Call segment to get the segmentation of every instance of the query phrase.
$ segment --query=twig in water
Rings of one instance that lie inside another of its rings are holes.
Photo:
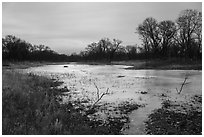
[[[97,90],[97,98],[99,98],[99,90],[96,84],[94,83],[95,86]]]
[[[179,91],[178,91],[177,87],[176,90],[179,95],[182,91],[183,87],[186,83],[186,81],[188,78],[188,76],[186,76],[183,83],[182,84]]]

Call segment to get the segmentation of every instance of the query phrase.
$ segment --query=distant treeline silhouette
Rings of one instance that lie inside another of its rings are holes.
[[[16,36],[9,35],[2,39],[2,44],[3,46],[2,51],[3,55],[3,59],[10,60],[16,60],[20,61],[22,60],[45,61],[87,61],[92,60],[97,61],[102,60],[106,61],[119,60],[144,59],[151,59],[158,58],[162,59],[175,58],[181,58],[198,60],[202,60],[202,13],[196,10],[188,9],[181,12],[175,22],[170,20],[166,20],[159,22],[155,19],[151,17],[146,18],[136,29],[136,33],[141,37],[142,42],[141,46],[135,45],[122,46],[122,41],[117,39],[110,40],[109,38],[103,38],[97,42],[93,42],[86,47],[84,51],[82,51],[78,54],[74,53],[69,56],[63,54],[59,54],[48,47],[43,45],[33,45],[25,41],[15,37]]]
[[[175,23],[174,21],[166,20],[158,22],[154,18],[150,17],[145,19],[142,24],[139,25],[136,29],[136,33],[139,34],[140,38],[143,42],[141,46],[122,46],[121,43],[123,41],[116,40],[120,42],[116,45],[115,38],[112,43],[108,38],[104,38],[97,42],[92,43],[88,45],[85,51],[81,52],[78,56],[89,60],[107,59],[109,61],[113,59],[115,60],[136,59],[147,59],[158,58],[163,59],[172,58],[181,58],[198,60],[202,59],[202,13],[192,9],[188,9],[181,12]]]
[[[67,61],[67,55],[62,54],[58,54],[58,53],[52,50],[48,47],[43,45],[33,45],[21,39],[11,35],[4,36],[6,37],[2,39],[2,54],[3,60],[22,61]]]

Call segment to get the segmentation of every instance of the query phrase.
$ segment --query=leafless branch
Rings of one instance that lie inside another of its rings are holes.
[[[97,98],[99,98],[99,90],[96,84],[94,83],[95,86],[97,90]]]
[[[176,89],[176,90],[179,95],[182,91],[184,85],[189,84],[185,82],[187,81],[186,80],[188,79],[188,76],[186,75],[184,80],[181,86],[179,92],[177,88]]]
[[[94,84],[97,90],[97,99],[93,104],[91,108],[91,109],[101,100],[104,95],[108,94],[109,88],[107,88],[106,92],[105,92],[100,95],[100,93],[99,89],[95,83]]]

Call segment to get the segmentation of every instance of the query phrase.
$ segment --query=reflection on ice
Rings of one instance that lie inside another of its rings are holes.
[[[103,98],[103,100],[112,101],[116,101],[125,99],[130,98],[137,99],[138,97],[137,92],[142,91],[146,91],[150,94],[155,94],[165,92],[167,91],[176,93],[174,89],[178,88],[183,81],[186,74],[188,74],[188,78],[187,82],[190,83],[184,87],[185,94],[190,94],[201,93],[202,78],[201,71],[193,70],[129,70],[123,69],[130,66],[118,65],[89,65],[67,64],[62,65],[47,65],[39,67],[30,68],[25,71],[35,73],[41,75],[47,76],[64,82],[63,86],[67,86],[70,90],[74,91],[78,91],[80,93],[88,93],[91,97],[96,91],[96,87],[95,89],[94,82],[102,92],[109,88],[112,94]]]

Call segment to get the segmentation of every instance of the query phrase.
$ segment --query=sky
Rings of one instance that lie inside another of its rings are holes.
[[[84,50],[87,45],[93,42],[98,42],[102,38],[108,38],[112,39],[115,38],[123,41],[122,46],[130,45],[141,44],[138,34],[135,33],[137,26],[143,22],[148,17],[153,17],[159,22],[165,20],[170,20],[175,21],[178,17],[181,11],[187,9],[195,9],[202,12],[202,2],[196,2],[192,3],[188,2],[152,2],[154,3],[146,2],[108,2],[87,3],[77,2],[78,3],[70,2],[55,2],[35,3],[27,2],[29,3],[17,2],[19,3],[11,2],[3,2],[2,7],[2,33],[3,37],[6,35],[13,35],[36,45],[42,44],[51,48],[59,53],[66,54],[70,54],[74,52],[78,53]]]

